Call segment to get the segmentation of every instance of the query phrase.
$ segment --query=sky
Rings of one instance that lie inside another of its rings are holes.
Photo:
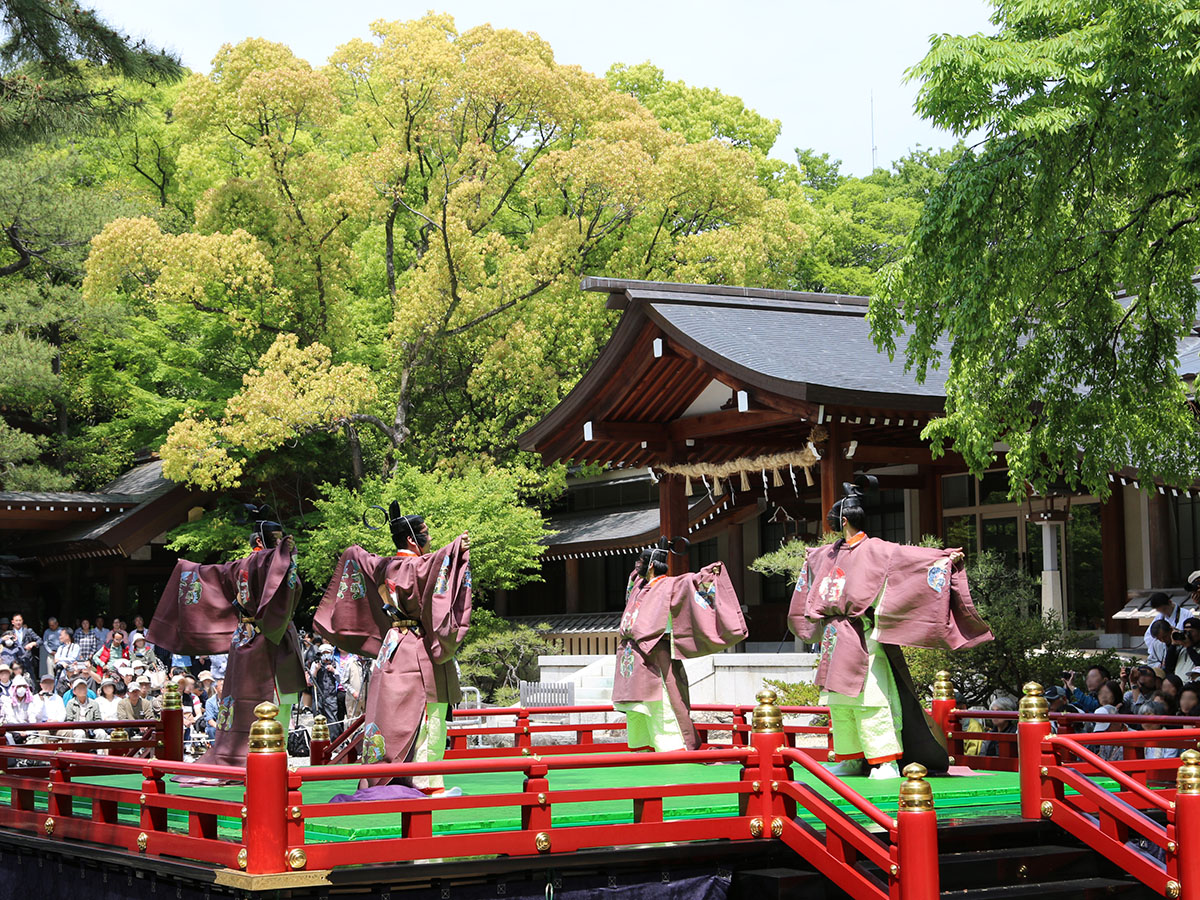
[[[443,0],[433,8],[452,14],[460,31],[481,24],[536,32],[552,46],[557,60],[602,75],[614,62],[637,63],[648,60],[663,69],[667,78],[736,95],[758,113],[781,121],[782,130],[771,155],[793,161],[795,147],[809,147],[843,161],[843,173],[863,176],[872,170],[872,97],[874,112],[874,158],[882,167],[920,145],[937,148],[951,145],[956,138],[919,119],[913,108],[918,85],[904,83],[904,72],[926,54],[931,34],[990,32],[990,4],[979,0],[789,0],[744,0],[736,3],[705,0],[611,0],[601,5],[568,0]],[[334,48],[354,37],[369,38],[369,23],[377,19],[403,20],[418,17],[431,7],[432,0],[286,0],[173,0],[89,0],[110,24],[176,53],[189,68],[206,73],[219,46],[249,37],[261,37],[286,44],[315,66],[323,64]]]

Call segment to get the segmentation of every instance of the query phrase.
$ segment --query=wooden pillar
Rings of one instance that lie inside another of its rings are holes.
[[[943,530],[942,503],[942,482],[938,470],[927,466],[922,474],[923,484],[919,499],[919,518],[920,536],[929,535],[942,536]]]
[[[688,532],[688,505],[685,490],[685,480],[683,476],[672,474],[665,474],[660,478],[659,487],[660,529],[662,534],[671,539],[678,537],[686,537]],[[689,561],[687,556],[671,553],[668,559],[668,574],[673,576],[689,572]]]
[[[129,608],[127,594],[127,576],[125,559],[112,561],[109,571],[109,610],[111,618],[119,617],[123,619],[128,619]]]
[[[577,558],[567,558],[565,561],[566,583],[565,591],[566,599],[565,613],[578,613],[580,609],[581,585],[581,561]]]
[[[504,589],[497,589],[493,595],[493,600],[494,610],[497,615],[504,616],[508,616],[508,591]]]
[[[842,484],[849,480],[852,469],[852,462],[843,457],[843,446],[850,438],[850,429],[832,417],[827,425],[829,436],[824,454],[819,466],[820,470],[822,531],[830,530],[824,520],[829,510],[842,496]]]
[[[729,545],[726,564],[730,579],[734,589],[739,598],[744,598],[745,559],[744,561],[744,527],[742,523],[737,523],[729,527],[727,532]]]
[[[1125,545],[1125,524],[1123,494],[1121,486],[1115,486],[1108,500],[1101,504],[1100,515],[1104,616],[1106,623],[1125,606],[1127,594],[1127,579]]]

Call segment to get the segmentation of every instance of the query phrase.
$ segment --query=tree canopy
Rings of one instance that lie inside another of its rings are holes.
[[[448,15],[431,14],[408,22],[379,21],[317,66],[270,39],[254,38],[221,47],[210,68],[172,84],[81,64],[73,70],[86,91],[112,91],[129,101],[127,117],[45,134],[0,162],[0,346],[15,363],[0,375],[0,489],[96,488],[148,451],[160,453],[167,476],[236,500],[268,501],[322,561],[338,541],[369,540],[348,511],[395,495],[459,528],[475,492],[494,509],[477,523],[478,585],[506,589],[531,576],[543,533],[528,512],[563,490],[565,470],[519,452],[515,438],[556,404],[595,360],[616,321],[601,297],[578,290],[580,276],[595,275],[837,291],[865,290],[876,271],[896,257],[923,186],[941,179],[944,157],[923,150],[864,179],[842,176],[828,159],[824,176],[809,156],[790,164],[769,156],[780,126],[718,90],[669,81],[652,63],[614,66],[604,78],[560,63],[539,36],[483,26],[460,32]],[[232,523],[234,504],[174,534],[175,546],[195,555],[240,552],[245,536]]]
[[[998,441],[1006,446],[1012,492],[1020,496],[1029,482],[1039,491],[1059,478],[1105,498],[1111,473],[1134,465],[1145,478],[1182,486],[1200,477],[1200,449],[1191,387],[1180,372],[1196,372],[1193,354],[1177,359],[1178,342],[1196,328],[1196,274],[1200,259],[1200,117],[1199,12],[1178,0],[999,0],[994,7],[995,34],[933,37],[929,54],[909,74],[921,84],[917,109],[930,120],[963,136],[981,131],[985,140],[948,168],[944,181],[931,189],[903,259],[883,272],[881,293],[870,312],[879,346],[906,354],[906,363],[923,379],[932,367],[947,366],[947,414],[924,432],[937,450],[951,442],[977,473],[993,461]]]

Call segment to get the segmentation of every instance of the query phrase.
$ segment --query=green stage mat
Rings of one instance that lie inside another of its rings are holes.
[[[549,777],[551,791],[650,785],[721,783],[739,780],[739,768],[736,764],[679,765],[612,767],[601,769],[567,769],[552,771]],[[955,819],[1017,814],[1019,797],[1017,773],[983,773],[969,776],[947,776],[930,778],[940,819]],[[399,813],[312,818],[306,822],[306,839],[314,843],[400,836]],[[520,828],[520,808],[514,807],[442,810],[434,814],[434,833],[446,834],[485,831],[514,830]],[[555,826],[632,822],[632,800],[615,800],[589,803],[554,803],[552,814]],[[668,819],[703,818],[736,814],[736,796],[725,794],[665,799],[663,816]],[[465,796],[507,793],[521,791],[523,776],[519,773],[492,773],[458,776],[447,783],[460,787]],[[890,815],[895,815],[901,780],[873,780],[861,776],[842,780]],[[350,780],[314,782],[302,788],[306,803],[327,802],[333,795],[354,792],[357,782]],[[167,781],[167,792],[242,802],[242,786],[209,787],[183,786]],[[794,777],[810,785],[859,822],[868,821],[811,776],[793,767]],[[138,789],[142,781],[139,775],[116,775],[81,779],[91,783]],[[220,817],[217,826],[221,837],[235,840],[240,837],[241,819]],[[138,822],[138,807],[121,804],[121,821]],[[168,815],[171,829],[187,830],[186,816],[180,812]],[[77,813],[87,816],[90,801],[76,800]],[[35,796],[39,810],[45,807],[45,794]],[[0,798],[7,802],[7,789],[0,789]],[[816,820],[801,811],[802,818],[815,824]]]

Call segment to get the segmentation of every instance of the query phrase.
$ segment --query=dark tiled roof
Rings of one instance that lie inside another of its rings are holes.
[[[52,544],[71,544],[79,542],[98,541],[115,526],[136,514],[140,510],[167,493],[175,487],[175,483],[162,476],[162,461],[155,460],[134,467],[105,486],[104,491],[119,491],[136,501],[137,505],[123,511],[91,521],[82,523],[47,534],[39,543]]]
[[[865,298],[826,297],[801,293],[794,299],[766,299],[733,297],[688,291],[678,292],[632,288],[625,291],[629,300],[647,304],[649,317],[700,355],[732,373],[785,395],[798,396],[817,403],[846,400],[848,391],[856,393],[859,403],[895,404],[898,397],[913,398],[944,399],[945,369],[931,370],[923,385],[905,370],[902,352],[893,360],[875,347],[866,318]],[[950,345],[943,342],[942,351],[947,354]]]
[[[509,617],[511,621],[532,627],[547,626],[550,634],[572,634],[616,632],[619,628],[622,612],[566,614],[543,616],[531,616]]]
[[[543,539],[543,543],[565,550],[566,545],[613,541],[633,538],[650,532],[659,527],[659,507],[655,504],[627,509],[618,509],[550,516],[547,525],[555,533]]]

